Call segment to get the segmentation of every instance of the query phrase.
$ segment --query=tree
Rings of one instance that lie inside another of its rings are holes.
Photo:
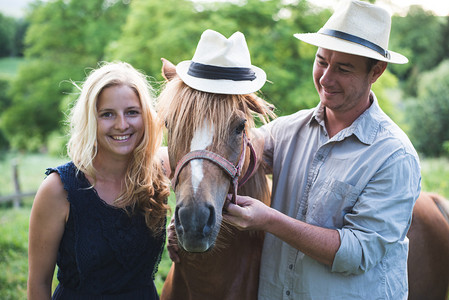
[[[406,80],[407,85],[403,88],[408,95],[416,96],[416,90],[418,77],[420,73],[430,70],[437,66],[448,54],[442,51],[447,47],[447,37],[444,36],[443,29],[447,18],[439,17],[419,6],[411,6],[406,17],[394,16],[392,20],[392,29],[389,48],[403,54],[409,58],[410,63],[405,65],[392,66],[392,72],[402,80]]]
[[[266,70],[269,82],[262,88],[262,96],[277,107],[276,114],[281,115],[316,106],[320,101],[313,85],[312,70],[316,48],[293,37],[296,32],[316,32],[326,21],[331,14],[329,10],[316,7],[305,0],[290,1],[278,0],[242,0],[238,2],[221,2],[201,3],[188,0],[133,0],[128,6],[127,1],[109,0],[49,0],[35,3],[27,20],[30,24],[26,34],[25,62],[20,69],[17,77],[11,84],[11,106],[2,112],[0,126],[14,148],[35,149],[46,144],[51,133],[61,128],[64,115],[60,110],[75,98],[64,96],[72,93],[73,87],[69,80],[78,81],[84,79],[86,70],[97,66],[98,61],[124,60],[153,77],[153,84],[157,86],[162,80],[160,73],[162,56],[176,64],[181,61],[191,59],[201,34],[206,28],[214,29],[228,37],[237,30],[244,33],[250,50],[252,63]],[[378,95],[382,95],[382,90],[396,80],[391,80],[377,83],[375,88]],[[388,104],[386,96],[380,96],[379,100]]]
[[[0,42],[1,40],[0,47],[0,57],[2,57],[11,56],[11,55],[13,51],[14,44],[15,26],[15,22],[13,18],[7,17],[0,13]]]
[[[16,23],[15,31],[13,39],[13,49],[11,55],[16,57],[18,56],[22,57],[24,54],[24,48],[25,48],[24,44],[25,34],[27,30],[29,24],[28,23],[25,19],[18,19],[17,18]]]
[[[4,111],[10,104],[11,100],[8,96],[8,92],[10,84],[10,82],[6,77],[0,76],[0,111]],[[2,130],[0,128],[0,150],[4,150],[8,148],[9,144]],[[1,118],[0,121],[1,123]]]
[[[11,85],[12,105],[3,112],[1,126],[12,146],[16,148],[35,150],[45,144],[51,132],[61,128],[64,115],[60,110],[60,104],[64,94],[72,92],[72,86],[67,80],[79,81],[83,79],[87,68],[96,67],[98,62],[104,59],[104,48],[108,43],[119,35],[127,14],[128,5],[121,1],[85,0],[56,0],[45,2],[36,2],[29,17],[30,26],[26,34],[25,42],[27,46],[25,53],[26,62],[19,70],[18,76],[14,79]]]
[[[175,64],[182,60],[190,59],[193,54],[196,44],[203,30],[210,25],[203,25],[207,18],[204,14],[196,11],[193,2],[186,0],[135,0],[131,2],[129,15],[120,38],[116,41],[110,44],[106,52],[108,60],[120,60],[127,61],[135,67],[142,70],[153,78],[162,79],[161,72],[161,57],[171,60]]]
[[[136,67],[142,69],[148,74],[160,80],[161,57],[167,58],[176,64],[183,60],[191,59],[201,34],[207,28],[213,29],[228,37],[236,31],[244,32],[251,54],[252,63],[264,69],[272,83],[267,83],[263,89],[263,96],[278,107],[281,114],[290,113],[298,109],[317,105],[318,102],[311,78],[312,67],[315,51],[312,46],[303,45],[292,35],[297,32],[317,31],[331,13],[311,6],[304,0],[286,4],[280,0],[263,1],[255,0],[228,3],[193,3],[187,0],[168,0],[163,2],[156,0],[134,0],[131,4],[129,15],[122,34],[119,40],[111,44],[107,52],[109,59],[126,60]]]
[[[408,104],[407,117],[410,123],[411,138],[417,150],[423,154],[429,156],[440,156],[446,152],[443,146],[444,143],[449,141],[449,107],[449,60],[445,60],[435,69],[421,75],[418,82],[418,97],[412,102]]]
[[[10,56],[14,57],[23,55],[23,41],[25,32],[28,24],[25,20],[21,19],[16,19],[9,17],[4,16],[0,12],[0,57],[5,57]]]

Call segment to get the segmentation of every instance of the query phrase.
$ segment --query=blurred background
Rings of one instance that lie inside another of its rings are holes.
[[[148,75],[157,95],[162,81],[160,57],[164,57],[176,64],[181,61],[191,59],[201,34],[207,28],[216,30],[228,37],[236,31],[244,32],[251,54],[252,63],[266,70],[269,82],[263,87],[261,96],[274,105],[279,116],[316,106],[319,101],[312,80],[312,67],[316,48],[292,37],[294,33],[318,31],[331,14],[338,1],[274,0],[240,0],[218,1],[191,0],[0,0],[0,173],[0,290],[0,299],[26,299],[28,219],[34,193],[44,178],[45,168],[67,162],[65,146],[67,139],[66,114],[78,95],[71,82],[81,83],[92,68],[96,68],[99,62],[120,60],[128,62]],[[389,48],[408,57],[410,61],[407,65],[389,65],[387,71],[373,87],[382,108],[409,136],[421,156],[423,189],[449,197],[449,1],[430,0],[398,1],[369,1],[385,7],[393,14]],[[161,288],[170,264],[165,253],[156,281]]]

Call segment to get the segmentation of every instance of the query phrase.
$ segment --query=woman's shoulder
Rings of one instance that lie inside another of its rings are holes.
[[[69,162],[58,167],[48,168],[45,174],[49,176],[54,173],[58,173],[64,188],[66,191],[75,190],[80,187],[84,184],[83,177],[84,179],[84,173],[76,167],[73,162]]]
[[[58,196],[67,195],[67,191],[65,191],[63,183],[58,173],[54,172],[55,173],[50,173],[43,181],[39,189],[42,192],[51,196]]]
[[[39,207],[41,211],[45,211],[55,213],[59,215],[64,215],[67,219],[69,208],[69,203],[67,199],[68,195],[67,191],[64,188],[64,186],[58,173],[51,173],[44,179],[39,188],[36,194],[33,205]]]
[[[52,173],[59,173],[60,175],[71,174],[75,173],[77,169],[77,168],[73,162],[71,161],[57,167],[53,167],[47,168],[47,169],[45,173],[46,175],[50,175]]]

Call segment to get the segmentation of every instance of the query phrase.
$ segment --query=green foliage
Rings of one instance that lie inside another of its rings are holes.
[[[28,24],[25,20],[8,17],[5,16],[0,13],[0,57],[8,57],[23,56],[23,40],[26,29]]]
[[[228,36],[238,30],[245,34],[251,54],[252,63],[263,68],[267,74],[269,82],[263,88],[263,97],[276,106],[278,115],[290,114],[300,109],[316,106],[319,101],[312,80],[312,69],[316,47],[301,42],[292,36],[297,32],[315,32],[322,26],[330,15],[329,10],[318,10],[305,1],[299,1],[286,4],[282,1],[271,1],[249,0],[243,3],[216,3],[199,7],[194,5],[189,1],[176,1],[177,5],[155,1],[134,0],[131,5],[129,15],[120,39],[109,46],[108,53],[110,60],[119,59],[128,61],[160,81],[161,56],[176,64],[183,60],[191,59],[201,34],[208,27]],[[151,32],[151,39],[141,32]],[[378,84],[380,91],[383,84]],[[385,97],[384,102],[389,102]]]
[[[10,80],[9,80],[5,77],[1,76],[0,79],[0,111],[4,111],[7,107],[9,107],[11,103],[11,99],[8,97],[8,93],[10,85]]]
[[[58,65],[48,61],[34,60],[21,67],[18,75],[12,83],[11,89],[12,103],[3,113],[1,117],[1,127],[7,136],[12,146],[16,149],[21,149],[36,150],[45,144],[48,134],[60,126],[60,120],[62,116],[58,108],[60,99],[62,93],[70,91],[68,88],[61,85],[57,78],[61,78],[68,68],[67,63]],[[61,68],[65,65],[66,69]]]
[[[15,58],[2,58],[0,61],[0,112],[4,111],[11,105],[12,101],[9,93],[11,81],[11,76],[13,76],[16,72],[17,67],[19,63],[23,59]],[[0,151],[8,149],[10,145],[2,129],[0,127]],[[1,113],[0,115],[0,124],[1,122]]]
[[[372,89],[376,96],[378,100],[380,106],[384,112],[392,118],[395,122],[399,122],[401,120],[400,111],[398,107],[392,100],[388,91],[397,89],[398,84],[398,80],[395,75],[394,75],[387,69],[372,87]]]
[[[444,141],[442,146],[444,150],[444,155],[447,157],[449,157],[449,141]]]
[[[15,24],[15,20],[13,18],[7,17],[0,13],[0,42],[1,40],[0,47],[0,57],[10,56],[12,54],[14,45]]]
[[[176,64],[183,60],[191,59],[202,32],[208,28],[218,31],[228,37],[237,30],[245,34],[251,54],[252,63],[263,68],[266,72],[271,83],[267,83],[263,89],[265,98],[276,105],[280,114],[291,113],[299,109],[317,105],[317,98],[311,77],[313,60],[316,48],[302,43],[293,37],[293,33],[315,31],[329,18],[330,12],[314,9],[304,0],[286,4],[279,0],[264,1],[256,0],[248,0],[243,3],[219,3],[195,5],[188,0],[169,0],[163,3],[159,1],[136,0],[131,3],[130,11],[120,39],[108,45],[108,60],[125,60],[158,80],[162,80],[160,73],[160,58],[164,57]]]
[[[442,157],[440,158],[431,158],[421,159],[422,187],[422,191],[429,191],[437,193],[444,196],[447,199],[449,199],[449,181],[447,180],[449,177],[449,159]]]
[[[415,96],[416,94],[416,84],[418,79],[419,73],[432,69],[442,61],[449,54],[443,50],[447,49],[448,37],[444,35],[445,26],[447,27],[448,18],[439,17],[419,6],[411,6],[406,17],[395,16],[392,20],[392,29],[389,48],[407,56],[411,63],[404,65],[396,65],[392,66],[393,73],[400,77],[401,79],[406,81],[405,91],[409,94]]]
[[[48,154],[53,156],[60,157],[67,155],[67,150],[66,146],[69,138],[62,130],[60,131],[53,131],[50,135],[48,139],[47,146],[47,150]]]
[[[11,101],[7,94],[9,89],[9,82],[6,78],[0,77],[0,111],[4,111],[10,104]],[[9,147],[9,143],[4,134],[2,130],[0,128],[0,150],[5,150]],[[1,119],[0,117],[0,121],[1,123]]]
[[[418,86],[418,98],[408,105],[408,120],[410,124],[412,140],[418,151],[427,156],[439,156],[445,153],[443,146],[444,142],[449,141],[449,108],[449,60],[446,60],[438,66],[435,70],[424,73],[420,78]]]
[[[316,47],[303,43],[292,36],[297,32],[313,32],[320,28],[330,14],[328,11],[314,11],[306,1],[299,1],[284,5],[282,1],[247,1],[247,5],[240,7],[229,6],[228,10],[221,11],[228,19],[237,21],[233,30],[240,30],[246,35],[252,58],[252,63],[262,68],[266,71],[269,82],[262,89],[264,98],[275,105],[278,114],[283,115],[295,112],[299,109],[315,106],[318,101],[312,79],[312,66],[316,50]]]
[[[7,89],[0,81],[0,89],[9,91],[1,94],[7,98],[0,100],[0,130],[10,145],[15,149],[39,150],[48,149],[55,153],[64,151],[61,137],[65,134],[62,121],[69,105],[76,98],[72,96],[73,87],[69,80],[82,81],[88,69],[96,67],[99,61],[124,60],[152,77],[153,86],[158,87],[162,80],[160,73],[162,56],[176,64],[192,58],[201,33],[208,28],[216,30],[228,36],[238,30],[245,34],[251,54],[252,63],[266,70],[269,82],[263,87],[261,96],[275,105],[277,115],[291,114],[297,110],[316,106],[319,101],[312,79],[312,69],[316,48],[292,37],[295,32],[315,32],[324,24],[331,14],[330,10],[319,8],[305,0],[288,1],[278,0],[244,0],[228,2],[199,2],[187,0],[136,0],[130,1],[108,0],[51,0],[33,2],[29,15],[20,28],[27,28],[25,58],[18,73]],[[394,16],[389,48],[405,55],[411,60],[409,64],[388,66],[391,73],[386,72],[373,87],[381,106],[395,121],[402,120],[404,103],[412,95],[416,95],[421,72],[432,68],[444,58],[449,57],[449,17],[438,17],[418,7],[412,7],[405,17]],[[391,99],[391,90],[402,88],[406,98]]]
[[[104,46],[119,35],[121,25],[125,19],[128,6],[121,1],[116,2],[97,0],[80,0],[74,1],[54,0],[46,2],[37,2],[29,17],[30,25],[26,35],[27,49],[25,53],[27,61],[20,69],[17,77],[13,80],[11,89],[12,105],[2,113],[1,126],[12,146],[16,149],[36,150],[46,144],[52,131],[60,129],[63,116],[59,108],[64,94],[69,93],[72,89],[72,85],[65,81],[70,79],[75,81],[82,80],[85,76],[84,70],[89,67],[94,67],[104,58]]]
[[[184,0],[168,0],[164,1],[152,0],[135,0],[131,2],[129,15],[123,29],[123,33],[117,41],[110,44],[107,56],[108,60],[123,60],[131,63],[134,67],[144,70],[147,74],[161,78],[160,74],[161,64],[160,58],[163,57],[176,62],[181,59],[187,59],[186,55],[196,42],[201,32],[201,27],[195,24],[199,18],[195,13],[192,2]]]

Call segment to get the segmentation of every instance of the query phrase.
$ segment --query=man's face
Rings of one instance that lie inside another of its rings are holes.
[[[368,72],[367,67],[367,58],[335,51],[319,48],[317,52],[314,64],[313,71],[314,84],[320,97],[321,103],[328,109],[340,114],[361,114],[369,105],[369,93],[371,88],[371,84],[376,80],[378,76],[374,78],[372,70]]]

